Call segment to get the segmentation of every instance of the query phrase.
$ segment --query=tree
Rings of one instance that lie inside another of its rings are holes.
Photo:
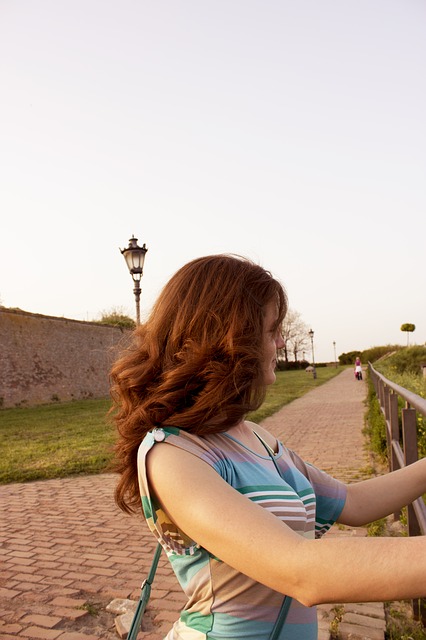
[[[95,321],[99,324],[115,326],[122,327],[120,328],[134,329],[136,325],[135,321],[130,317],[125,314],[121,308],[114,308],[110,310],[102,312],[101,320]]]
[[[410,323],[404,323],[403,325],[402,323],[400,330],[407,333],[407,346],[409,346],[409,333],[414,332],[415,330],[415,325]]]
[[[300,313],[294,310],[289,309],[285,318],[282,324],[282,334],[285,344],[283,349],[279,350],[279,356],[284,358],[285,362],[289,362],[289,352],[293,355],[295,361],[297,361],[299,353],[308,347],[308,331],[307,326],[301,319]]]

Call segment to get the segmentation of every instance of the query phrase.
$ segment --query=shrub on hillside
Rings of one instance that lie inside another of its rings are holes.
[[[356,358],[359,357],[363,363],[371,362],[373,363],[388,355],[392,354],[396,351],[403,348],[399,345],[387,345],[385,346],[376,346],[362,351],[356,350],[341,354],[339,357],[339,363],[342,365],[354,364]]]
[[[137,326],[134,320],[119,310],[113,310],[109,312],[103,312],[102,316],[100,320],[94,321],[98,324],[116,326],[123,328],[129,329],[133,329]]]
[[[400,345],[388,345],[384,346],[377,346],[363,351],[361,355],[361,360],[365,363],[369,362],[374,363],[381,359],[391,355],[402,348]]]
[[[422,346],[405,347],[401,347],[388,357],[374,365],[377,370],[390,381],[414,393],[423,398],[426,398],[426,381],[423,375],[421,365],[426,362],[426,347]],[[377,418],[375,415],[374,401],[369,396],[368,401],[369,410],[367,419],[369,423],[368,432],[373,441],[373,436],[375,439],[374,448],[379,454],[381,446],[380,441],[382,437],[379,432],[381,428],[377,426]],[[417,415],[417,437],[419,456],[426,456],[426,418],[419,413]],[[400,397],[398,402],[400,411],[405,405],[405,401]],[[382,450],[385,451],[386,447]]]
[[[355,360],[357,357],[361,357],[362,353],[361,351],[357,350],[349,352],[340,354],[338,360],[339,358],[339,363],[342,365],[347,365],[354,364]]]
[[[277,369],[281,371],[290,370],[298,370],[305,369],[312,364],[305,360],[299,361],[293,361],[277,360]],[[327,363],[315,363],[315,368],[327,367]]]
[[[290,370],[296,370],[305,369],[309,364],[306,360],[298,361],[292,361],[278,360],[277,363],[277,369],[281,371]]]
[[[388,361],[384,362],[384,366],[390,366],[393,370],[399,374],[410,373],[417,375],[422,375],[422,364],[426,363],[426,346],[411,346],[413,347],[402,348],[391,356]]]
[[[372,450],[378,455],[381,460],[386,460],[387,454],[386,427],[385,419],[380,407],[373,384],[369,376],[368,381],[368,387],[367,404],[368,408],[366,416],[366,423],[365,432],[369,439]]]

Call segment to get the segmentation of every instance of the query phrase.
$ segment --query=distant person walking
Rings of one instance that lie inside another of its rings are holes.
[[[361,362],[359,357],[357,357],[355,361],[355,376],[357,380],[362,380],[362,369]]]

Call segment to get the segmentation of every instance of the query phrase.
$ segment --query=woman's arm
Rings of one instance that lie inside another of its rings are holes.
[[[348,485],[348,489],[346,502],[338,521],[343,524],[350,526],[361,526],[386,516],[402,508],[426,492],[426,458],[415,463],[396,471],[361,482]]]
[[[228,484],[206,463],[187,452],[163,443],[153,448],[148,455],[147,464],[149,482],[163,508],[182,531],[216,556],[239,571],[275,590],[292,596],[308,606],[322,602],[349,602],[378,601],[414,598],[426,595],[426,538],[349,538],[308,540],[297,534],[272,514],[240,494]]]

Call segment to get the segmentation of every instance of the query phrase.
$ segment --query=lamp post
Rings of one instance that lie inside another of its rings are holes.
[[[311,328],[308,333],[308,334],[310,337],[311,342],[312,358],[313,373],[313,377],[315,380],[317,376],[316,371],[315,365],[314,350],[314,346],[313,342],[314,332]]]
[[[337,365],[336,348],[336,343],[337,342],[333,341],[334,353],[334,358],[335,366],[337,369]]]
[[[134,287],[133,291],[135,296],[136,306],[136,324],[140,325],[140,298],[141,290],[140,283],[143,273],[143,269],[145,257],[147,250],[145,243],[140,248],[137,243],[138,241],[132,234],[132,238],[129,241],[129,247],[120,250],[126,261],[127,266],[134,282]]]

